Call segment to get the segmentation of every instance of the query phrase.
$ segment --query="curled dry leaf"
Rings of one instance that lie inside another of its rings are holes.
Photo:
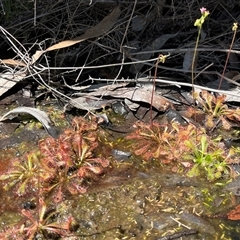
[[[27,107],[18,107],[10,111],[5,114],[0,118],[0,122],[5,120],[10,114],[18,114],[20,113],[29,114],[36,118],[39,122],[41,122],[43,126],[49,134],[50,135],[53,137],[57,137],[57,135],[58,135],[56,130],[55,127],[52,126],[51,121],[47,114],[45,112],[35,108]]]

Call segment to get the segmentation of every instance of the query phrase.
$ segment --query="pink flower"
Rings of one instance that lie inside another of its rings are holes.
[[[202,18],[204,18],[203,21],[204,23],[204,19],[211,13],[205,8],[203,6],[200,10],[200,11],[202,15],[201,19]]]
[[[201,13],[203,17],[207,17],[210,13],[206,8],[202,7],[200,10]]]
[[[206,8],[202,7],[200,10],[201,14],[203,14],[208,10]]]

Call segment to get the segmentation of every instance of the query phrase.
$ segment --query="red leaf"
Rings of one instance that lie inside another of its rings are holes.
[[[231,211],[227,214],[227,218],[230,220],[240,220],[240,204],[238,205]]]

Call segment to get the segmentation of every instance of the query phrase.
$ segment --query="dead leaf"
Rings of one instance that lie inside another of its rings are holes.
[[[156,1],[156,4],[148,14],[144,14],[135,16],[132,20],[131,25],[133,31],[138,32],[142,31],[157,18],[162,15],[162,10],[166,0],[159,0],[161,1]]]
[[[118,88],[114,90],[99,89],[98,91],[90,93],[87,93],[85,97],[83,93],[81,98],[83,97],[88,98],[91,96],[101,96],[101,98],[105,96],[116,98],[124,99],[126,98],[132,101],[140,102],[144,102],[149,104],[151,103],[151,99],[152,93],[143,88],[126,88],[122,87],[124,88]],[[165,98],[159,95],[155,94],[154,94],[152,106],[158,110],[161,111],[166,111],[170,106],[170,102]],[[74,106],[77,107],[74,102],[78,102],[78,98],[74,98],[76,99],[72,99],[69,103]]]
[[[198,59],[198,51],[187,50],[187,51],[184,56],[183,66],[183,70],[191,70],[193,69],[195,71],[197,67]],[[206,33],[201,29],[201,37],[200,42],[203,42],[204,41],[206,37]]]
[[[110,100],[102,99],[96,98],[98,97],[94,97],[82,96],[84,97],[79,97],[71,100],[67,106],[65,107],[69,110],[71,109],[69,105],[76,107],[78,109],[86,110],[91,111],[97,110],[111,105],[112,102],[115,101],[114,99]]]
[[[237,205],[233,210],[228,213],[227,214],[227,218],[230,220],[240,220],[240,205]]]
[[[0,122],[5,120],[7,116],[8,116],[11,114],[17,114],[22,113],[29,114],[36,118],[39,122],[41,122],[43,126],[46,130],[51,136],[56,137],[55,134],[56,133],[54,128],[51,123],[51,121],[47,114],[45,112],[35,108],[27,107],[18,107],[8,112],[0,118]]]
[[[6,72],[4,73],[0,73],[0,96],[2,95],[15,85],[17,83],[22,80],[23,80],[26,75],[25,73],[20,73],[22,74],[15,73],[15,74],[11,72]]]
[[[128,99],[124,99],[124,102],[128,107],[131,111],[135,111],[141,106],[137,103],[133,102]]]
[[[8,65],[17,66],[26,67],[27,65],[23,62],[18,60],[10,59],[4,59],[0,61],[1,65],[3,62],[3,66],[4,64]]]
[[[228,61],[231,67],[231,68],[235,68],[238,69],[239,65],[238,55],[235,53],[231,52],[230,54],[227,52],[226,54],[228,55],[229,54],[229,58]],[[224,49],[228,49],[229,47],[228,45],[221,41],[217,41],[222,48]]]
[[[218,75],[218,79],[217,79],[206,84],[207,86],[208,87],[216,89],[218,89],[221,82],[221,86],[220,89],[223,90],[230,90],[234,91],[240,87],[240,83],[238,82],[236,82],[240,80],[240,75],[238,71],[230,71],[226,73],[225,72],[223,79],[221,74],[217,72],[215,73]]]
[[[153,54],[152,52],[153,50],[157,50],[161,49],[162,46],[171,38],[175,37],[178,33],[174,34],[165,34],[160,37],[155,39],[150,45],[143,49],[140,53],[150,51],[149,53],[142,53],[142,55],[138,55],[138,60],[146,60],[150,59]],[[130,72],[135,73],[139,73],[144,65],[143,63],[141,63],[137,64],[131,65],[130,70]]]
[[[183,70],[192,70],[192,66],[194,54],[194,51],[188,50],[187,51],[184,56],[183,66]],[[198,55],[196,55],[195,58],[193,69],[194,70],[195,70],[197,65]]]
[[[82,35],[76,38],[69,40],[62,41],[50,47],[43,51],[36,51],[36,52],[32,57],[32,63],[35,63],[43,53],[51,51],[68,47],[86,40],[92,38],[100,37],[101,36],[105,34],[109,31],[110,31],[116,21],[120,15],[122,13],[118,5],[114,10],[99,23],[93,27],[89,29]]]

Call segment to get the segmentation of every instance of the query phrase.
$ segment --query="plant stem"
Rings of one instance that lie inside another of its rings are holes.
[[[228,62],[231,52],[233,45],[233,44],[235,40],[237,29],[238,28],[234,29],[234,32],[232,40],[229,51],[228,52],[224,67],[223,72],[221,76],[220,81],[218,88],[218,91],[221,87],[222,81],[225,74],[226,69]]]
[[[197,54],[197,50],[199,43],[199,42],[201,31],[202,28],[200,26],[198,29],[198,34],[194,50],[193,58],[192,60],[191,71],[192,87],[192,94],[193,100],[195,99],[194,92],[194,81],[195,79],[194,74],[195,68],[194,70],[195,66],[195,63]]]
[[[160,60],[159,56],[158,58],[155,65],[155,69],[153,83],[151,98],[150,107],[150,113],[151,127],[153,123],[153,108],[152,110],[153,106],[152,108],[153,104],[153,100],[154,94],[156,87],[156,78],[158,66]]]

